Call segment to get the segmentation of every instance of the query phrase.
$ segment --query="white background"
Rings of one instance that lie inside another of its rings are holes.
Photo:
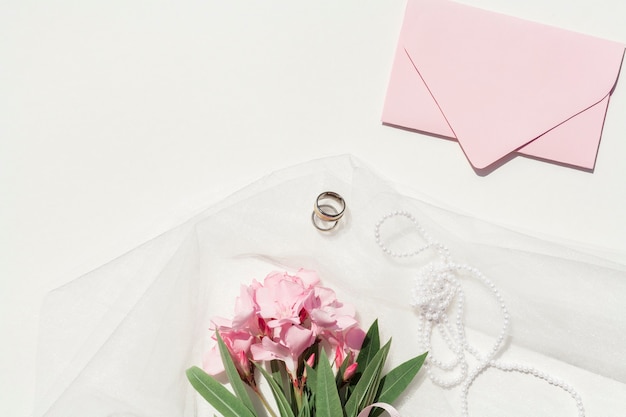
[[[45,293],[122,254],[241,187],[277,169],[324,156],[351,153],[406,190],[424,194],[464,212],[543,237],[588,248],[620,262],[626,262],[626,87],[619,84],[610,104],[595,172],[590,173],[518,157],[486,176],[477,176],[456,143],[382,126],[380,116],[394,51],[403,16],[404,1],[178,1],[4,1],[0,1],[0,393],[0,416],[30,416],[34,394],[38,312]],[[464,0],[473,5],[626,43],[626,2],[619,0],[531,0],[520,2],[500,0]]]

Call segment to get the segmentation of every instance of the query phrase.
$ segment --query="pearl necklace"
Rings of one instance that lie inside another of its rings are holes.
[[[429,353],[424,365],[429,378],[435,385],[445,388],[461,387],[461,417],[469,417],[468,406],[468,396],[469,388],[479,375],[489,368],[493,368],[508,372],[516,372],[532,376],[558,387],[568,393],[576,403],[579,417],[585,417],[584,407],[580,395],[567,383],[535,368],[519,364],[503,362],[494,358],[502,350],[510,323],[508,310],[496,286],[476,268],[465,264],[457,264],[452,261],[449,250],[442,244],[436,241],[425,231],[412,214],[405,211],[396,211],[385,215],[375,224],[375,241],[384,253],[392,257],[403,258],[416,256],[428,250],[433,250],[439,259],[429,263],[418,271],[412,293],[412,305],[419,314],[418,341]],[[468,277],[476,280],[492,294],[499,307],[502,318],[502,326],[490,350],[484,353],[469,343],[465,334],[463,319],[465,296],[459,277]],[[381,240],[380,231],[382,225],[391,217],[403,217],[409,220],[424,241],[424,245],[411,252],[396,252],[389,249]],[[453,354],[453,358],[446,361],[436,358],[431,341],[434,330],[438,332],[443,342]],[[470,371],[467,354],[471,355],[477,363]],[[457,310],[452,324],[449,315],[450,310]],[[455,375],[446,379],[441,375]]]

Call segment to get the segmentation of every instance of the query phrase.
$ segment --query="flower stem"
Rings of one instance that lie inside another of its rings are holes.
[[[269,405],[266,399],[258,387],[255,387],[254,390],[257,395],[264,406],[268,411],[270,413],[271,417],[278,417]]]
[[[296,389],[294,393],[295,398],[297,406],[297,408],[299,411],[302,407],[302,387],[301,387],[297,389]]]

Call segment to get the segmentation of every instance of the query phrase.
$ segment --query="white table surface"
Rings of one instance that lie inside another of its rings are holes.
[[[45,293],[137,246],[239,188],[275,170],[319,157],[347,153],[357,156],[409,193],[423,194],[464,212],[553,240],[581,246],[619,262],[626,262],[626,86],[619,83],[610,103],[595,171],[590,173],[518,157],[486,176],[477,176],[456,143],[380,125],[380,116],[395,46],[403,16],[405,1],[187,1],[5,1],[0,2],[0,225],[2,230],[0,268],[0,415],[21,417],[31,414],[34,392],[39,309]],[[499,0],[463,0],[469,4],[626,43],[626,3],[622,0],[529,0],[521,3]]]

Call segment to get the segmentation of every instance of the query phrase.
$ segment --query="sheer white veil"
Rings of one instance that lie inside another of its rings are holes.
[[[239,287],[274,270],[312,269],[319,272],[324,285],[335,289],[340,299],[355,304],[364,328],[378,317],[382,338],[393,338],[390,367],[422,352],[416,333],[418,317],[409,304],[416,271],[431,260],[428,254],[412,258],[394,259],[383,253],[374,240],[374,225],[384,214],[398,209],[412,213],[429,233],[449,248],[454,258],[477,268],[497,286],[510,312],[511,330],[502,356],[513,362],[530,364],[569,382],[582,396],[588,416],[619,416],[626,407],[626,314],[626,266],[483,222],[398,193],[394,187],[353,156],[340,156],[315,161],[283,170],[261,179],[190,220],[49,294],[42,309],[35,417],[183,417],[213,415],[185,379],[185,368],[201,364],[202,353],[209,347],[209,319],[216,315],[231,316]],[[553,387],[532,377],[490,370],[477,379],[470,392],[470,415],[539,415],[577,415],[572,399]],[[458,416],[458,391],[440,389],[421,374],[397,405],[403,416]],[[464,280],[467,335],[477,346],[488,345],[502,324],[492,297],[478,283]],[[333,233],[321,233],[310,224],[314,198],[322,191],[338,191],[347,201],[347,213]],[[389,244],[411,245],[407,224],[398,221],[388,224]]]

